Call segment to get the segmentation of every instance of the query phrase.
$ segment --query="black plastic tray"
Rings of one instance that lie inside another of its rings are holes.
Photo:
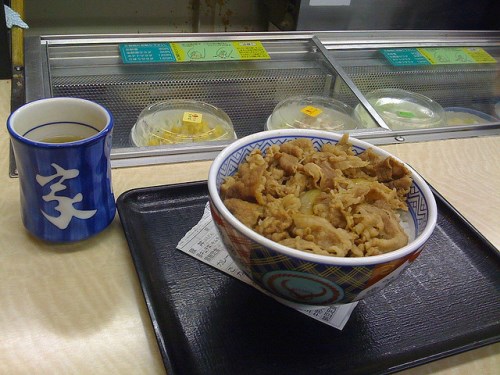
[[[438,205],[438,224],[423,253],[399,278],[380,293],[360,302],[342,331],[328,326],[279,303],[249,286],[176,249],[177,243],[201,218],[208,196],[206,182],[137,189],[124,193],[118,199],[118,209],[168,375],[279,374],[373,374],[394,372],[498,341],[500,337],[500,259],[496,249],[441,197],[436,194]]]

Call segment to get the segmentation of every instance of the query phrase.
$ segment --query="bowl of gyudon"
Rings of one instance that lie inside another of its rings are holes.
[[[258,285],[280,299],[300,304],[325,306],[352,302],[373,294],[398,277],[403,270],[416,259],[435,227],[437,216],[435,199],[428,185],[413,169],[384,150],[348,136],[319,130],[287,129],[260,132],[237,140],[223,150],[215,159],[209,171],[208,184],[211,213],[221,238],[228,252],[239,268]]]

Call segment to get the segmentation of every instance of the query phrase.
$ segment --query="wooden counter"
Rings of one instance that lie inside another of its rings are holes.
[[[165,372],[127,244],[117,216],[109,228],[92,239],[74,245],[47,245],[33,238],[24,230],[20,216],[18,180],[8,177],[8,161],[9,138],[5,125],[0,132],[0,187],[1,191],[0,246],[0,374],[160,374]],[[384,148],[408,162],[498,248],[500,248],[500,136],[388,146]],[[132,188],[206,179],[210,162],[198,162],[189,164],[113,169],[113,185],[116,196]],[[402,374],[497,374],[500,367],[500,344],[494,344],[408,370]],[[10,80],[2,80],[0,84],[0,121],[4,124],[10,111]]]

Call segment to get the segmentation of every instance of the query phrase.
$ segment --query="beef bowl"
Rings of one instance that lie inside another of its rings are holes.
[[[257,284],[279,299],[304,305],[324,306],[349,303],[376,293],[398,277],[404,269],[418,257],[435,227],[437,216],[436,202],[428,185],[411,167],[385,151],[366,142],[344,135],[320,130],[284,129],[259,132],[237,140],[220,152],[211,165],[208,180],[210,208],[215,225],[228,252],[239,268]]]

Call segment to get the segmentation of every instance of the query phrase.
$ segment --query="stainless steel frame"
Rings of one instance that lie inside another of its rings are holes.
[[[116,167],[211,159],[228,144],[224,142],[143,148],[132,147],[128,142],[128,133],[139,111],[150,102],[173,97],[186,97],[208,101],[224,108],[233,119],[239,137],[263,130],[265,120],[279,100],[297,94],[344,95],[364,106],[380,127],[376,129],[359,129],[350,134],[376,144],[384,144],[500,134],[500,122],[478,126],[459,126],[428,130],[391,131],[365,98],[362,85],[358,76],[352,72],[352,65],[357,64],[356,56],[379,48],[457,46],[478,46],[495,51],[500,60],[500,32],[437,31],[340,31],[336,32],[287,32],[265,33],[97,35],[36,36],[27,38],[25,44],[25,83],[26,101],[55,96],[77,95],[110,104],[117,120],[111,163]],[[269,61],[226,63],[211,63],[129,66],[122,64],[117,46],[121,43],[143,43],[189,41],[218,41],[223,40],[261,40],[271,57]],[[499,63],[488,66],[488,73],[480,77],[491,77],[498,81]],[[364,60],[367,65],[382,64],[370,58]],[[379,77],[370,75],[371,83],[377,84]],[[491,92],[491,98],[500,93]],[[442,81],[443,88],[450,84]]]

